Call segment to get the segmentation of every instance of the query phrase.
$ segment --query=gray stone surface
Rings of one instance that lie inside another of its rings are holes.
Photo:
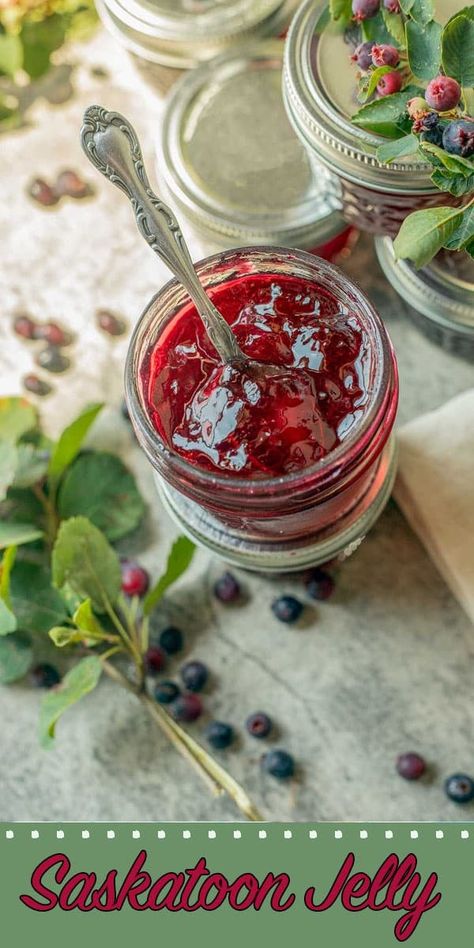
[[[269,580],[242,574],[246,602],[230,609],[214,602],[209,589],[222,566],[203,552],[168,600],[156,622],[176,621],[187,635],[186,657],[202,657],[213,671],[205,702],[209,714],[233,722],[239,730],[239,746],[220,757],[251,794],[268,820],[457,820],[462,813],[443,796],[442,779],[455,770],[472,771],[474,630],[395,505],[391,504],[359,550],[341,569],[333,600],[309,607],[299,628],[286,628],[273,619],[269,606],[276,592],[301,592],[298,581]],[[94,306],[108,299],[132,320],[164,274],[140,245],[122,198],[99,184],[99,199],[81,210],[69,206],[50,215],[30,208],[21,188],[29,175],[58,163],[80,164],[76,135],[82,106],[102,91],[83,79],[79,98],[59,113],[49,111],[39,117],[37,126],[8,139],[2,161],[20,229],[7,238],[0,278],[4,300],[1,393],[19,390],[19,377],[31,364],[10,333],[8,314],[21,299],[51,316],[64,314],[65,322],[80,331],[83,344],[74,350],[74,368],[44,407],[45,422],[53,432],[87,399],[106,395],[112,403],[95,436],[101,445],[119,449],[136,471],[150,506],[150,521],[133,548],[153,573],[157,573],[174,530],[159,507],[148,468],[117,409],[124,344],[105,341],[91,328]],[[0,689],[1,740],[0,818],[4,820],[228,820],[239,817],[231,801],[211,798],[206,787],[167,743],[133,697],[106,681],[63,719],[53,751],[41,752],[37,740],[39,694],[22,685]],[[407,307],[385,283],[369,240],[362,239],[347,266],[385,317],[397,351],[401,377],[400,422],[436,406],[473,384],[472,367],[432,346],[410,322]],[[262,746],[245,735],[242,725],[248,712],[262,707],[278,722],[278,744],[294,752],[300,769],[297,782],[284,786],[262,776],[258,764]],[[101,93],[101,101],[130,113],[145,131],[143,100],[131,94],[126,71]],[[432,764],[432,778],[417,784],[406,783],[393,772],[396,754],[413,749],[422,752]],[[58,114],[65,115],[55,154],[44,125]],[[116,55],[103,37],[89,52],[91,63]],[[472,819],[473,808],[461,812]],[[201,723],[192,730],[199,737]]]

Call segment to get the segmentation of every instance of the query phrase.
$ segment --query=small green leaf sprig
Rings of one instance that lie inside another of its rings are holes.
[[[157,725],[217,795],[226,791],[248,819],[260,819],[258,812],[241,786],[146,692],[145,655],[149,647],[149,619],[169,587],[185,573],[193,558],[194,546],[186,537],[179,537],[171,547],[165,570],[143,600],[123,596],[120,561],[112,544],[138,528],[146,509],[134,478],[117,455],[84,447],[84,442],[103,405],[88,405],[54,443],[42,433],[36,409],[22,397],[0,398],[0,683],[10,683],[23,678],[33,665],[35,644],[47,637],[71,658],[71,667],[59,685],[46,694],[40,709],[40,741],[47,749],[54,739],[56,725],[63,713],[95,688],[104,674],[137,697]]]
[[[352,117],[353,124],[389,140],[377,149],[377,158],[387,165],[398,159],[416,155],[432,166],[431,180],[436,187],[458,199],[461,206],[441,206],[413,212],[405,219],[394,242],[395,257],[411,259],[416,267],[424,267],[440,250],[463,251],[474,257],[474,154],[462,155],[449,152],[444,148],[441,133],[435,142],[427,130],[426,116],[431,116],[440,131],[454,121],[465,119],[470,123],[474,122],[474,6],[467,6],[452,16],[443,28],[435,19],[433,0],[396,0],[379,6],[375,14],[354,24],[354,0],[330,0],[330,16],[320,22],[318,30],[326,28],[331,19],[350,31],[352,43],[386,44],[398,51],[399,61],[396,65],[378,66],[372,63],[358,73],[358,95],[361,106]],[[461,89],[460,99],[454,108],[435,114],[424,98],[427,85],[438,76],[447,76],[456,81]],[[375,99],[377,86],[392,73],[397,73],[399,90]]]

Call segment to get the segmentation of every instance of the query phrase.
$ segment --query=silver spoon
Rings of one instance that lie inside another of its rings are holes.
[[[175,215],[154,193],[149,184],[137,135],[129,122],[119,113],[111,112],[100,106],[92,105],[85,111],[81,135],[82,146],[91,163],[107,178],[127,195],[134,210],[138,229],[152,249],[166,264],[191,297],[202,320],[207,333],[223,363],[247,363],[251,361],[241,350],[227,322],[214,306],[201,285]],[[264,366],[271,373],[271,366]]]

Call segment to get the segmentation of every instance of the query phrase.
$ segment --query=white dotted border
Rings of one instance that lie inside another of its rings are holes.
[[[451,838],[455,832],[450,824],[446,824],[444,829],[434,828],[427,824],[422,830],[416,829],[398,828],[397,830],[387,829],[383,831],[385,840],[390,841],[397,837],[400,843],[401,837],[405,840],[407,835],[413,841],[418,840],[422,835],[425,839],[434,835],[435,840],[443,840],[448,834]],[[116,839],[118,834],[123,835],[121,830],[103,829],[97,825],[92,829],[82,829],[80,833],[82,840],[90,840],[93,834],[96,839],[100,835],[109,841]],[[294,830],[287,828],[269,830],[260,828],[256,830],[257,838],[262,841],[267,840],[269,835],[291,841],[294,837]],[[227,825],[221,825],[216,829],[207,829],[207,839],[212,840],[218,839],[218,835],[228,837]],[[374,839],[378,834],[380,830],[373,827],[369,830],[360,828],[359,835],[360,840]],[[336,841],[343,840],[348,828],[344,829],[335,829],[330,831]],[[137,829],[128,830],[122,832],[129,834],[132,839],[139,841],[143,832]],[[467,840],[471,838],[471,830],[463,828],[458,830],[460,840]],[[192,829],[182,829],[181,834],[182,840],[190,840],[194,834]],[[309,828],[306,832],[306,838],[313,840],[318,839],[318,830]],[[158,828],[156,835],[157,840],[165,840],[170,831]],[[16,838],[16,831],[10,828],[4,831],[5,840],[11,840]],[[41,830],[36,828],[30,830],[30,839],[35,840],[41,838]],[[234,840],[242,840],[243,832],[239,829],[234,829],[231,834]],[[56,833],[56,838],[60,840],[65,839],[66,831],[60,828]],[[248,840],[252,833],[252,828],[249,824],[245,829],[245,836]],[[67,835],[71,835],[74,831],[69,829]],[[324,830],[319,829],[319,834],[324,834]]]

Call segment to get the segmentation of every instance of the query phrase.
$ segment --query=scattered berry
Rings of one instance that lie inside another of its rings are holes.
[[[61,680],[61,676],[55,667],[47,663],[42,663],[33,668],[30,673],[31,683],[36,687],[50,689],[58,685]]]
[[[159,642],[160,646],[167,654],[172,655],[177,653],[182,650],[184,642],[184,637],[181,630],[173,626],[169,626],[162,631],[160,635]]]
[[[361,70],[366,71],[372,66],[372,50],[373,42],[369,42],[364,42],[359,44],[354,51],[351,57],[352,61],[354,61]]]
[[[225,749],[231,744],[234,739],[234,731],[231,725],[218,721],[212,721],[205,730],[205,735],[208,742],[214,749]]]
[[[294,775],[295,767],[293,757],[285,751],[281,750],[271,750],[262,757],[262,764],[263,768],[266,772],[279,779],[286,779]]]
[[[199,718],[203,710],[201,701],[198,695],[187,693],[179,696],[171,705],[170,709],[173,716],[179,722],[191,723]]]
[[[403,78],[401,73],[397,71],[393,71],[381,76],[377,85],[377,91],[380,97],[382,97],[399,92],[403,83]]]
[[[407,110],[409,117],[415,120],[422,118],[426,114],[428,113],[428,107],[426,101],[422,97],[418,96],[409,100],[407,104]]]
[[[425,92],[425,98],[427,103],[430,107],[439,111],[449,111],[453,109],[458,105],[461,95],[461,87],[455,79],[440,74],[429,82]]]
[[[92,191],[91,187],[74,171],[70,170],[65,170],[58,175],[55,190],[59,196],[68,196],[77,199],[81,199],[91,195]]]
[[[467,158],[471,157],[474,153],[474,119],[469,118],[456,120],[448,124],[443,133],[443,146],[446,151],[452,154]]]
[[[474,799],[474,781],[470,776],[463,774],[454,774],[447,779],[445,783],[445,790],[448,797],[454,802],[461,804],[468,803]]]
[[[144,656],[144,662],[146,673],[151,676],[154,676],[163,670],[165,666],[165,657],[162,651],[158,647],[150,646]]]
[[[273,726],[272,721],[269,716],[262,712],[256,712],[248,717],[246,723],[246,729],[250,735],[258,739],[265,739],[270,733]]]
[[[57,324],[53,322],[49,322],[44,324],[38,324],[35,329],[35,338],[45,340],[50,346],[57,347],[69,346],[72,341],[72,335],[66,332]]]
[[[134,562],[126,560],[121,560],[122,592],[129,597],[136,596],[141,597],[145,595],[149,587],[149,576],[146,570]]]
[[[96,315],[97,324],[100,329],[111,336],[118,336],[123,335],[126,331],[126,323],[110,311],[105,309],[103,310],[99,310]]]
[[[372,59],[373,65],[378,67],[385,66],[398,66],[400,59],[399,52],[394,46],[386,44],[377,44],[372,46]]]
[[[15,333],[25,339],[32,340],[35,338],[36,328],[36,324],[28,315],[21,314],[14,318],[13,327]]]
[[[303,610],[303,604],[298,600],[292,596],[286,595],[278,598],[273,602],[271,607],[273,613],[278,620],[284,623],[291,624],[296,622],[299,618]]]
[[[43,179],[39,178],[35,178],[30,184],[28,188],[29,195],[38,203],[44,207],[50,207],[56,205],[58,202],[59,198],[52,187]]]
[[[355,20],[359,22],[374,17],[377,13],[380,6],[380,0],[352,0],[352,11]]]
[[[417,780],[426,772],[426,761],[419,755],[413,752],[409,752],[401,755],[397,758],[396,767],[398,774],[406,780]]]
[[[154,693],[156,701],[161,704],[170,704],[176,700],[180,694],[179,686],[174,681],[161,681],[156,686]]]
[[[180,673],[184,684],[187,689],[192,692],[200,692],[203,688],[208,678],[208,670],[204,663],[197,661],[190,661],[182,666]]]
[[[315,600],[320,601],[327,600],[333,593],[335,586],[334,580],[326,571],[320,568],[315,568],[309,572],[305,580],[305,584],[308,595]]]
[[[52,392],[52,387],[33,373],[29,373],[23,377],[23,384],[26,390],[40,397],[44,397]]]
[[[40,352],[36,359],[38,365],[45,370],[55,374],[61,373],[67,370],[70,365],[70,359],[63,355],[63,354],[58,347],[52,346],[48,346]]]
[[[384,7],[388,12],[396,14],[400,13],[401,11],[399,0],[383,0]]]
[[[240,595],[240,586],[234,575],[227,570],[216,582],[214,586],[214,596],[220,601],[224,603],[231,603],[236,601]]]

